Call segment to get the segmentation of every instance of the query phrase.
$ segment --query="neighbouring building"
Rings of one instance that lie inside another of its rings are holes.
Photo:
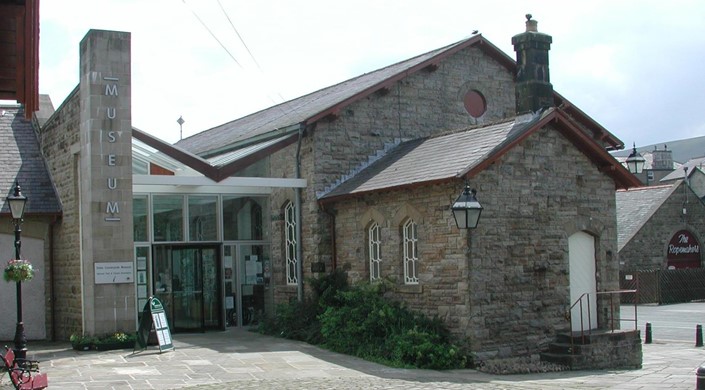
[[[616,195],[617,208],[618,244],[620,267],[623,271],[702,268],[702,259],[701,245],[705,228],[705,205],[700,198],[687,183],[682,179],[666,185],[644,187],[618,191]]]
[[[690,187],[696,194],[699,198],[705,200],[705,172],[703,171],[705,162],[705,157],[700,157],[696,158],[693,158],[689,160],[677,169],[674,170],[659,181],[663,184],[673,183],[679,180],[687,179],[688,184]]]

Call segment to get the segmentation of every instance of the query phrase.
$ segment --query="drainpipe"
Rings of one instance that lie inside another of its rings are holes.
[[[296,239],[296,255],[297,261],[296,265],[297,285],[297,296],[298,302],[303,302],[303,268],[302,264],[303,260],[302,241],[301,242],[302,232],[302,214],[301,209],[302,205],[301,196],[301,188],[296,187],[295,190],[295,211],[296,229],[295,233]],[[303,125],[299,127],[298,134],[299,135],[297,144],[295,168],[295,179],[301,179],[301,145],[305,126]]]
[[[50,290],[49,292],[50,302],[51,324],[51,341],[56,341],[56,320],[55,297],[54,293],[55,289],[55,282],[54,265],[55,261],[54,250],[54,231],[55,225],[58,223],[59,217],[55,215],[49,226],[49,268],[50,282],[49,286]]]

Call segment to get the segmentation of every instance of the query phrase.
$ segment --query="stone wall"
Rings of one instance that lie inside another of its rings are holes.
[[[369,279],[368,263],[366,259],[366,229],[373,218],[382,226],[382,276],[395,282],[396,288],[388,294],[411,308],[443,319],[460,342],[469,344],[473,351],[487,358],[534,354],[547,347],[559,332],[570,329],[564,315],[570,305],[568,236],[580,231],[588,232],[596,237],[597,291],[618,289],[618,266],[612,255],[616,251],[615,184],[555,129],[544,128],[510,150],[501,160],[472,179],[470,185],[478,189],[478,198],[484,208],[479,227],[471,231],[458,231],[448,207],[462,189],[462,181],[380,193],[335,203],[338,264],[349,269],[353,280]],[[400,225],[406,216],[414,216],[418,223],[420,263],[418,285],[403,286],[403,278]],[[600,316],[598,324],[606,321]]]
[[[670,239],[678,231],[682,229],[690,230],[697,238],[701,246],[701,258],[702,256],[702,245],[705,244],[703,233],[705,229],[705,206],[695,193],[682,182],[678,187],[624,247],[619,251],[619,258],[625,270],[665,269],[667,265],[667,252]],[[688,214],[684,216],[683,211],[684,204]]]
[[[572,370],[603,370],[626,369],[641,369],[643,354],[640,333],[637,329],[630,331],[620,331],[612,333],[597,334],[590,336],[590,343],[579,347],[580,354],[576,355],[571,365]]]
[[[341,177],[355,169],[389,144],[405,139],[422,137],[468,126],[485,124],[515,115],[513,76],[506,68],[487,56],[479,48],[468,48],[444,59],[436,70],[418,72],[395,84],[341,110],[340,115],[330,120],[322,120],[307,129],[301,145],[301,175],[308,180],[308,185],[302,192],[302,236],[304,280],[312,275],[310,268],[312,262],[323,262],[328,272],[334,267],[332,254],[331,219],[329,214],[317,204],[317,194],[333,184]],[[272,254],[274,265],[275,295],[278,302],[296,295],[295,287],[283,285],[284,260],[282,207],[287,200],[294,201],[294,190],[275,190],[271,198],[272,232]],[[272,177],[294,177],[297,144],[294,144],[271,156]],[[464,110],[463,97],[468,90],[480,90],[487,102],[487,112],[479,118],[473,118]]]
[[[72,333],[81,331],[82,317],[81,299],[82,283],[80,264],[80,232],[77,185],[78,179],[76,154],[72,149],[77,149],[79,142],[79,123],[80,107],[78,93],[74,90],[39,132],[40,146],[63,209],[63,216],[54,227],[54,294],[53,303],[55,312],[56,338],[66,340]]]

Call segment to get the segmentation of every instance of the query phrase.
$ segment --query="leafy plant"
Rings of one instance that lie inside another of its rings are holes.
[[[12,282],[23,282],[28,281],[32,279],[34,275],[34,270],[31,263],[27,260],[16,259],[12,259],[8,261],[8,262],[4,270],[3,276],[5,281]]]
[[[431,319],[406,308],[402,304],[386,299],[383,294],[387,287],[386,283],[363,284],[353,287],[348,286],[346,273],[340,271],[309,281],[312,290],[311,297],[303,302],[292,302],[278,306],[276,315],[260,325],[260,332],[322,345],[332,350],[399,367],[413,367],[439,369],[461,368],[467,366],[468,360],[464,351],[450,342],[449,332],[438,318]]]
[[[97,349],[102,350],[126,348],[134,345],[137,336],[136,333],[115,332],[98,337],[95,336],[85,335],[75,333],[70,336],[70,340],[73,348],[77,350],[92,350]]]

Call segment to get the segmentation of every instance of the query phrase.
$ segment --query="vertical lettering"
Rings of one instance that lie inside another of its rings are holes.
[[[117,188],[117,179],[115,178],[109,178],[107,179],[108,185],[108,189],[113,190]]]
[[[117,84],[106,84],[105,89],[105,95],[108,96],[118,96],[118,88]]]
[[[115,119],[116,117],[116,108],[114,107],[108,107],[107,110],[107,115],[108,119]]]
[[[112,143],[116,142],[116,136],[117,138],[115,131],[109,131],[108,134],[108,142]]]
[[[109,154],[108,157],[108,165],[111,166],[116,166],[116,155],[112,154]]]
[[[119,212],[119,206],[118,202],[110,201],[106,203],[106,213],[113,214],[118,214]]]

